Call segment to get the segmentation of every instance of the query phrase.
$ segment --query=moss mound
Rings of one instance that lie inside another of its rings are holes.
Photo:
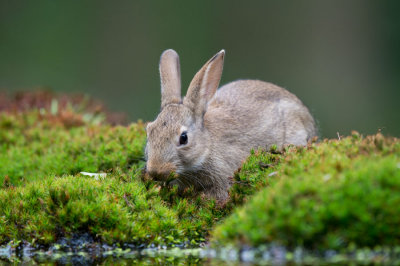
[[[274,243],[290,248],[303,247],[314,250],[324,250],[329,249],[340,250],[352,247],[400,246],[400,143],[397,139],[384,137],[380,134],[363,138],[355,131],[352,136],[336,140],[326,140],[321,143],[310,145],[306,148],[289,147],[277,162],[274,175],[258,172],[246,177],[262,175],[264,180],[269,180],[267,187],[258,192],[247,204],[237,210],[212,232],[214,244],[223,244],[244,245],[255,247],[265,244]],[[268,154],[260,152],[250,156],[249,161],[263,160]]]

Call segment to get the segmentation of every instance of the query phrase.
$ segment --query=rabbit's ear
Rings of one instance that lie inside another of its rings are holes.
[[[161,83],[161,109],[168,104],[173,103],[182,103],[181,96],[181,83],[180,68],[179,57],[177,53],[172,49],[168,49],[162,53],[160,60],[159,67]]]
[[[207,105],[209,101],[214,95],[218,87],[222,73],[225,52],[226,51],[222,50],[211,58],[197,73],[194,77],[189,86],[188,91],[184,99],[184,104],[193,110],[197,118],[198,117],[203,117],[204,114],[207,108]]]

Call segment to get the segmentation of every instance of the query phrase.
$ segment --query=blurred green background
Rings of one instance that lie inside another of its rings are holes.
[[[59,92],[83,92],[105,101],[111,110],[126,112],[132,122],[138,119],[151,120],[157,115],[160,101],[158,67],[159,56],[164,49],[173,48],[180,54],[183,84],[185,90],[196,71],[212,56],[221,49],[226,49],[225,67],[221,84],[240,78],[249,78],[266,80],[286,88],[297,95],[310,109],[318,121],[322,137],[335,137],[337,133],[347,134],[354,129],[366,134],[376,132],[380,127],[385,134],[400,136],[400,130],[400,70],[400,1],[319,1],[160,1],[49,1],[0,1],[0,90],[11,92],[47,87]]]

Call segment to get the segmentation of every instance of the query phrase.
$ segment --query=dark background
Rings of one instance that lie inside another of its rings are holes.
[[[364,0],[320,1],[173,1],[2,1],[0,3],[0,90],[10,92],[48,88],[58,92],[83,92],[105,101],[111,110],[126,112],[132,122],[138,119],[151,120],[157,115],[160,101],[158,67],[159,56],[164,49],[173,48],[180,54],[184,90],[196,72],[211,56],[222,49],[226,50],[225,68],[221,84],[240,78],[251,78],[269,81],[286,88],[297,95],[310,109],[318,121],[322,137],[335,137],[338,132],[344,136],[354,129],[366,134],[376,132],[380,127],[385,134],[400,136],[400,70],[400,1],[368,1]]]

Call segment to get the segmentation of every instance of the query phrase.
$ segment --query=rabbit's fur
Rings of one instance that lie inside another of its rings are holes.
[[[173,50],[166,50],[161,56],[160,63],[161,89],[161,111],[156,120],[147,125],[146,165],[147,173],[152,177],[159,180],[165,180],[173,172],[177,174],[177,179],[173,182],[181,188],[192,186],[221,202],[227,201],[228,191],[234,171],[238,169],[249,154],[251,149],[256,149],[260,147],[267,149],[273,145],[280,147],[286,144],[304,145],[317,134],[314,120],[309,111],[296,96],[284,89],[270,83],[257,80],[239,80],[226,84],[217,90],[222,72],[225,50],[218,53],[205,64],[194,77],[183,100],[181,96],[180,68],[178,54]],[[180,144],[181,134],[187,131],[187,144]]]

